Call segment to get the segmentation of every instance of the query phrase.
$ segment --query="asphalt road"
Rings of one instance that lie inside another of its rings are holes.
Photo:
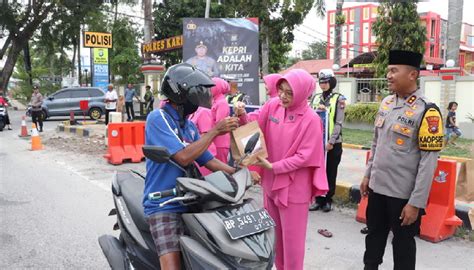
[[[116,166],[108,165],[102,157],[62,151],[49,147],[41,151],[29,151],[29,141],[18,137],[22,112],[12,110],[11,115],[14,130],[0,132],[0,269],[108,269],[108,265],[98,245],[97,238],[103,234],[114,234],[112,227],[115,220],[107,215],[113,204],[110,192],[110,181],[114,170],[125,170],[131,168],[144,171],[144,163]],[[364,226],[354,220],[355,210],[346,208],[339,208],[329,213],[311,212],[309,218],[306,249],[305,269],[363,269],[362,260],[364,250],[364,236],[358,232]],[[417,269],[471,269],[474,264],[472,253],[474,249],[474,243],[454,238],[435,244],[418,239]],[[389,238],[383,264],[380,269],[393,269],[390,240]],[[45,126],[45,133],[53,133],[58,121],[46,121]],[[321,228],[328,229],[335,235],[331,238],[325,238],[316,232]],[[255,188],[251,195],[260,198],[259,188]]]

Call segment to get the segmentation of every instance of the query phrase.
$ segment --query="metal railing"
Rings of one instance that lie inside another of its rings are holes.
[[[357,102],[378,102],[382,100],[383,96],[388,93],[387,82],[385,78],[356,78],[357,96]]]

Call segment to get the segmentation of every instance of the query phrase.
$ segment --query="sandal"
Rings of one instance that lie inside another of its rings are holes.
[[[360,232],[362,234],[368,234],[369,232],[369,231],[368,227],[365,227],[361,229]]]
[[[318,232],[320,234],[324,236],[325,237],[330,238],[334,235],[331,232],[326,229],[319,229]]]

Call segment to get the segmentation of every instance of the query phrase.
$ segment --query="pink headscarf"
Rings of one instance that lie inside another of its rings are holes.
[[[278,94],[277,81],[282,78],[282,75],[278,74],[270,74],[263,77],[264,83],[266,84],[270,98],[273,98],[278,96]]]
[[[213,77],[212,79],[215,84],[215,86],[211,88],[211,93],[213,97],[214,100],[216,100],[220,98],[220,97],[224,97],[225,94],[229,92],[230,87],[227,81],[217,77]]]
[[[293,69],[276,82],[277,86],[286,80],[292,89],[293,93],[293,101],[288,110],[296,113],[300,111],[304,111],[310,108],[308,103],[308,99],[314,91],[316,84],[315,79],[306,71],[302,69]]]

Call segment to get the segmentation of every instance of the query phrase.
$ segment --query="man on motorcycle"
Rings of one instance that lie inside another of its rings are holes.
[[[4,124],[7,126],[8,130],[12,130],[10,121],[7,108],[8,108],[9,104],[7,100],[3,97],[3,92],[0,92],[0,106],[5,108],[5,120]],[[0,128],[3,129],[3,127]]]
[[[214,85],[213,81],[203,72],[186,63],[182,63],[169,68],[163,79],[161,86],[161,91],[168,99],[162,109],[152,111],[148,116],[146,126],[145,144],[165,147],[169,152],[173,160],[181,166],[188,169],[197,162],[200,166],[204,166],[212,171],[222,170],[230,174],[234,173],[235,169],[216,159],[207,150],[215,137],[229,132],[238,127],[238,119],[234,117],[228,117],[217,123],[214,128],[200,137],[197,128],[187,117],[197,110],[199,106],[210,106],[211,98],[209,88]],[[145,183],[143,204],[145,213],[160,261],[161,269],[181,269],[179,238],[184,232],[184,225],[180,214],[186,211],[186,207],[177,203],[171,203],[162,207],[158,205],[165,200],[150,200],[147,194],[174,188],[176,184],[176,178],[184,176],[184,172],[171,163],[156,163],[147,159],[146,164],[147,173]]]

